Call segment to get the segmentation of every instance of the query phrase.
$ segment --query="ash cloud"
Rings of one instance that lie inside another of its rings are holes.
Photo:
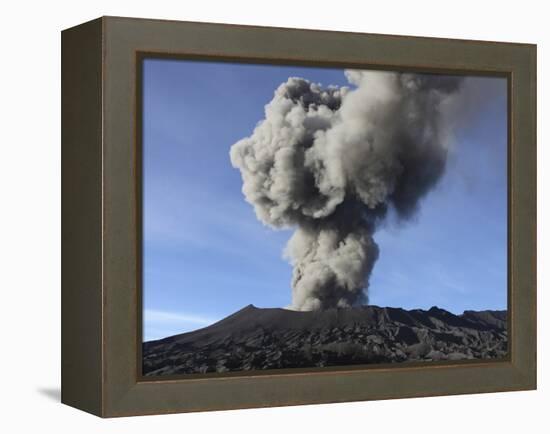
[[[378,71],[347,70],[345,74],[351,87],[323,86],[301,78],[291,77],[275,91],[273,99],[265,108],[265,118],[258,123],[251,136],[243,139],[233,145],[230,152],[232,165],[242,173],[244,198],[254,207],[258,219],[272,228],[296,228],[284,252],[293,267],[292,289],[292,308],[298,310],[312,310],[349,306],[366,303],[369,277],[380,252],[373,236],[378,225],[386,219],[389,209],[402,221],[411,218],[418,209],[421,198],[435,186],[445,171],[450,129],[443,112],[461,92],[462,79],[458,77]]]

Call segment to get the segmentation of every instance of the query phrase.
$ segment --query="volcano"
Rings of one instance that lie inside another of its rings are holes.
[[[405,310],[400,308],[380,307],[372,305],[311,311],[296,311],[277,308],[260,308],[250,305],[216,323],[204,328],[158,340],[143,342],[143,375],[150,376],[218,372],[356,365],[367,364],[454,360],[497,359],[507,356],[507,311],[466,311],[459,316],[440,308]]]

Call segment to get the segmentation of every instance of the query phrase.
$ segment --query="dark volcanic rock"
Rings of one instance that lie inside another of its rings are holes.
[[[299,312],[276,308],[262,309],[250,305],[209,327],[143,344],[143,371],[146,376],[268,369],[424,361],[501,358],[507,355],[506,311],[466,311],[460,316],[435,307],[426,311],[417,309],[409,311],[402,309],[367,306],[306,312]]]

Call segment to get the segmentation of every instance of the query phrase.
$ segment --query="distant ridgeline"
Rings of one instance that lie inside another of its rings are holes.
[[[149,376],[217,372],[354,365],[362,364],[475,359],[492,359],[505,357],[507,353],[507,311],[466,311],[460,316],[436,307],[426,310],[410,310],[365,306],[302,312],[275,308],[257,308],[250,305],[218,322],[202,329],[143,344],[143,374]]]

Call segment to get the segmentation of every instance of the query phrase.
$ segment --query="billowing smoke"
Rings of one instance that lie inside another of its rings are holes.
[[[321,86],[300,78],[290,78],[275,91],[274,98],[265,108],[265,119],[258,123],[251,136],[243,139],[233,145],[230,153],[233,166],[241,171],[245,199],[253,205],[258,219],[274,228],[296,228],[284,252],[293,266],[292,289],[292,309],[310,310],[350,306],[367,302],[368,280],[380,251],[372,235],[390,210],[399,219],[409,219],[418,208],[420,199],[434,186],[444,173],[448,150],[449,129],[443,115],[444,106],[457,95],[462,85],[459,77],[374,71],[349,70],[345,73],[352,87]]]

